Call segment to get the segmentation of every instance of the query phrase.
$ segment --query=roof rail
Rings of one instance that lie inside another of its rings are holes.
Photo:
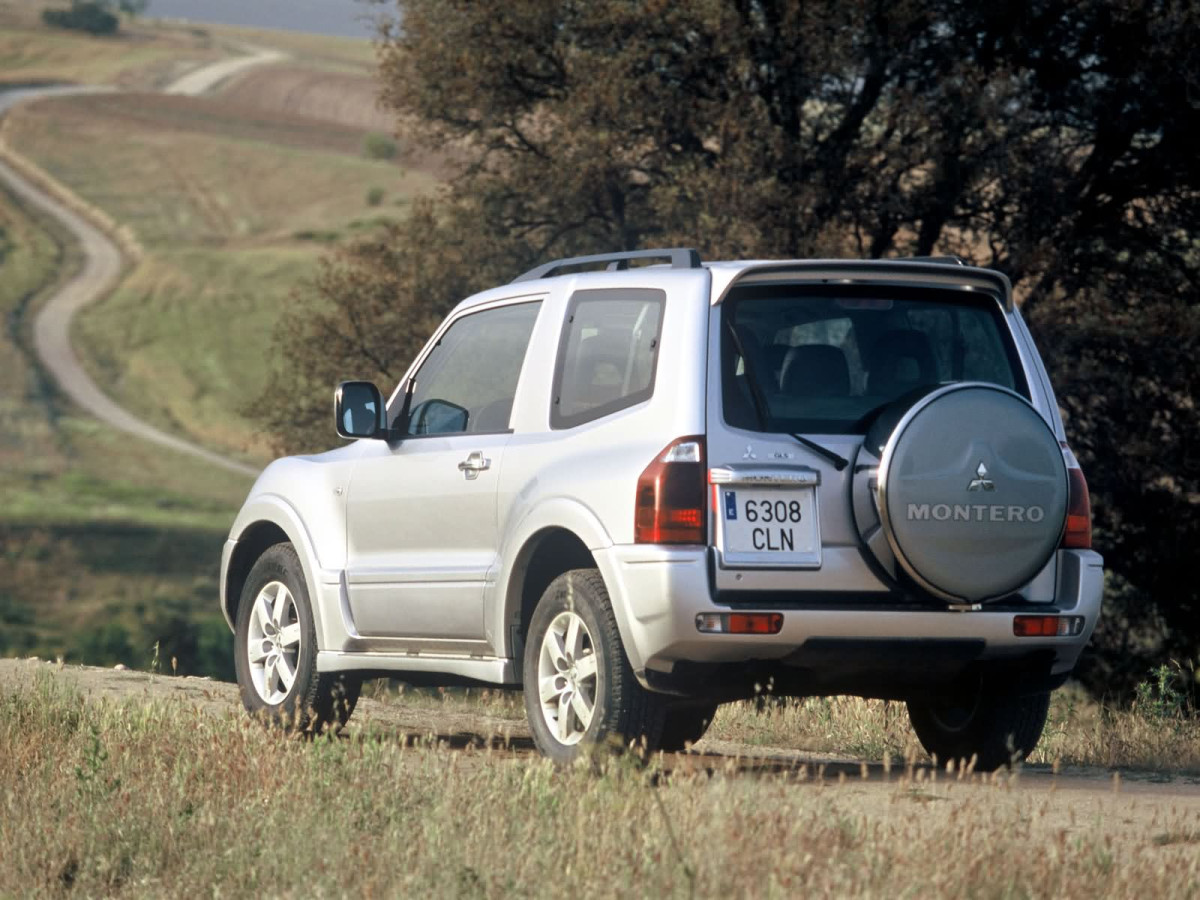
[[[536,280],[554,276],[563,268],[605,263],[608,271],[624,270],[629,268],[629,262],[633,260],[654,259],[669,260],[671,268],[680,269],[699,269],[703,263],[697,250],[689,248],[669,248],[632,251],[566,258],[547,263],[530,270],[515,278],[512,283]]]
[[[904,257],[896,258],[895,261],[906,262],[931,263],[940,264],[966,266],[968,262],[956,255],[945,255],[943,256],[924,256]]]

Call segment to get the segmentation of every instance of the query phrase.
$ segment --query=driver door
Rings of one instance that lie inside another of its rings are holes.
[[[486,578],[496,559],[498,540],[496,485],[510,433],[508,422],[530,336],[541,304],[537,301],[509,304],[466,314],[453,321],[428,353],[414,377],[410,415],[400,442],[375,441],[355,466],[347,498],[347,592],[350,616],[359,635],[394,649],[400,641],[429,652],[461,650],[463,642],[485,642],[483,597]]]

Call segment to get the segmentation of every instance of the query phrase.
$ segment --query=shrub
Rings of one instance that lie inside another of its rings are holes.
[[[63,10],[49,9],[42,12],[43,21],[50,26],[86,32],[95,35],[108,35],[116,32],[119,24],[118,18],[100,3],[89,0],[74,0],[70,8]]]
[[[369,159],[390,160],[396,156],[397,148],[396,142],[386,135],[372,131],[365,136],[363,144],[363,152]]]
[[[366,193],[365,200],[368,206],[374,207],[378,206],[382,203],[385,196],[385,192],[383,188],[375,186],[368,189]]]

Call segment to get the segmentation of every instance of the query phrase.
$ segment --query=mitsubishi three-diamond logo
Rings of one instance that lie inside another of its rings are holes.
[[[976,477],[969,484],[968,491],[984,491],[989,492],[995,490],[995,483],[988,478],[988,471],[984,463],[981,460],[976,470]]]

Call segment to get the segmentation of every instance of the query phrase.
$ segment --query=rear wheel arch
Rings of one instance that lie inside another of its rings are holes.
[[[596,561],[584,541],[571,530],[560,527],[547,527],[528,538],[517,555],[507,592],[505,606],[505,621],[510,640],[508,654],[514,661],[521,676],[524,643],[536,605],[554,579],[572,569],[590,569],[596,567]]]

